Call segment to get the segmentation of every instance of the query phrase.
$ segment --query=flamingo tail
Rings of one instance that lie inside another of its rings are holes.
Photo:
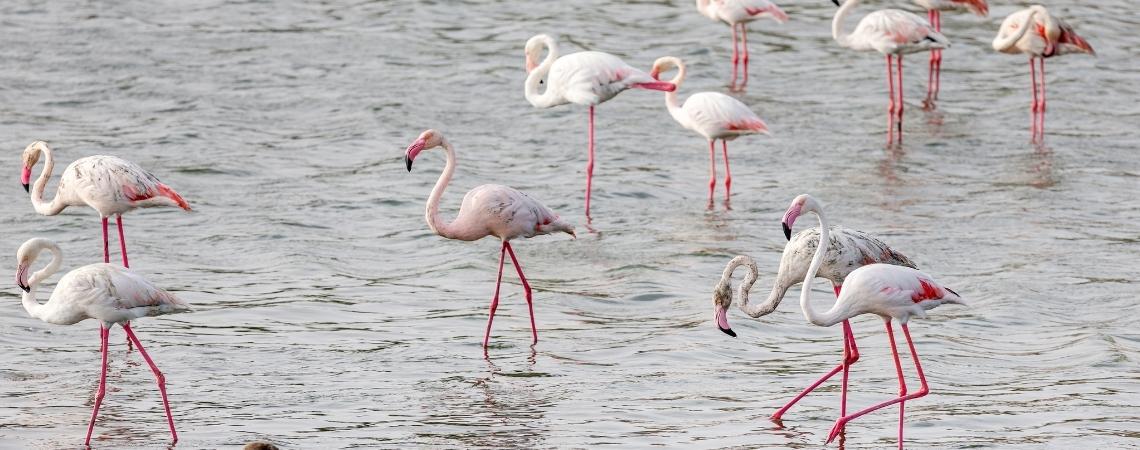
[[[187,211],[192,211],[190,205],[175,191],[164,184],[159,184],[159,195],[167,198],[177,204],[177,206]]]

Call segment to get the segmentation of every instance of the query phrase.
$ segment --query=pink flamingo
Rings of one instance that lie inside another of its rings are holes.
[[[56,244],[44,238],[34,238],[25,242],[17,251],[18,268],[16,277],[18,286],[25,291],[22,297],[23,306],[30,316],[51,324],[70,325],[90,318],[100,322],[101,353],[102,357],[99,384],[84,445],[90,445],[91,436],[106,389],[109,333],[112,325],[119,324],[153,371],[161,396],[173,443],[178,440],[165,388],[165,379],[132,330],[130,321],[139,318],[191,311],[189,305],[168,292],[157,287],[129,269],[106,263],[91,264],[72,270],[61,279],[45,304],[38,304],[35,292],[40,283],[57,272],[62,263],[62,252]],[[52,259],[46,267],[28,276],[28,270],[44,249],[52,252]]]
[[[933,25],[935,31],[941,32],[941,11],[955,11],[968,10],[979,16],[984,17],[988,16],[988,6],[985,0],[912,0],[918,5],[927,10],[929,22]],[[928,108],[933,109],[940,90],[940,74],[942,62],[942,49],[937,49],[931,50],[927,97],[923,104]]]
[[[902,58],[904,54],[948,48],[950,43],[945,36],[934,30],[926,20],[909,12],[893,9],[885,9],[872,12],[861,19],[854,31],[845,35],[842,30],[843,21],[858,4],[860,0],[846,0],[838,10],[832,22],[832,36],[840,45],[858,51],[877,51],[885,55],[887,59],[888,84],[891,97],[888,108],[888,141],[893,141],[893,128],[897,127],[900,142],[902,137],[903,98],[902,67]],[[897,73],[898,83],[897,97],[893,75]],[[840,5],[839,0],[832,0],[836,5]],[[897,58],[897,66],[892,62]]]
[[[759,117],[740,101],[730,96],[714,92],[701,92],[690,95],[682,105],[678,105],[677,92],[673,90],[665,93],[666,105],[671,116],[685,128],[695,131],[708,141],[710,158],[709,207],[712,207],[716,181],[715,154],[715,140],[721,139],[726,172],[725,185],[726,190],[725,199],[727,205],[730,197],[731,175],[727,150],[727,142],[740,136],[754,134],[770,134],[767,126]],[[656,59],[650,74],[656,80],[662,72],[677,68],[677,75],[668,82],[679,88],[684,80],[686,69],[682,61],[677,57],[668,56]]]
[[[749,272],[737,291],[741,301],[740,309],[753,318],[764,316],[774,311],[789,288],[801,282],[806,275],[810,265],[811,256],[819,243],[820,228],[816,227],[791,235],[791,228],[810,197],[802,194],[794,200],[784,217],[783,223],[785,235],[789,240],[783,251],[778,272],[772,289],[768,297],[763,303],[750,306],[748,294],[758,276],[755,262],[749,256],[738,256],[729,263],[714,291],[715,320],[719,329],[729,335],[735,337],[735,332],[731,330],[727,318],[727,311],[733,301],[730,286],[731,277],[736,268],[742,265],[746,266]],[[875,237],[863,232],[833,225],[829,231],[831,237],[826,256],[821,264],[817,275],[831,281],[835,292],[838,297],[846,278],[854,270],[865,265],[880,263],[917,268],[906,256],[893,249]],[[840,415],[846,415],[846,396],[850,366],[859,360],[859,353],[849,321],[843,321],[844,352],[842,362],[804,390],[772,415],[771,419],[778,423],[786,412],[801,399],[839,371],[843,372],[841,396]]]
[[[123,232],[122,214],[137,208],[156,207],[179,207],[187,211],[192,209],[179,194],[135,163],[113,156],[97,155],[81,158],[68,165],[62,175],[54,198],[49,203],[43,199],[44,191],[54,169],[53,150],[43,141],[35,141],[25,148],[22,157],[24,163],[21,182],[30,193],[32,203],[37,213],[49,216],[56,215],[69,206],[88,205],[100,214],[102,222],[105,263],[109,263],[108,218],[115,215],[118,229],[123,267],[129,267],[126,245]],[[39,160],[40,154],[44,155],[45,166],[31,190],[29,184],[32,170]]]
[[[1011,54],[1021,53],[1029,55],[1029,61],[1033,93],[1033,101],[1031,105],[1032,122],[1031,131],[1033,141],[1037,142],[1043,139],[1046,104],[1045,93],[1045,59],[1069,53],[1085,53],[1095,55],[1095,51],[1087,41],[1077,34],[1072,27],[1059,18],[1049,13],[1043,6],[1035,5],[1010,14],[1003,22],[992,44],[995,51]],[[1035,60],[1040,60],[1040,82],[1035,69]]]
[[[655,80],[644,72],[630,66],[614,55],[595,51],[586,51],[560,56],[556,41],[548,35],[540,34],[529,39],[525,46],[526,68],[528,75],[524,86],[526,99],[536,108],[548,108],[569,103],[589,106],[588,159],[586,170],[587,177],[585,200],[586,216],[590,215],[590,202],[595,153],[594,124],[594,107],[608,100],[625,90],[633,88],[668,91],[674,90],[676,86]],[[540,64],[536,62],[545,47],[547,55]],[[542,83],[546,85],[545,91],[539,94],[539,87]]]
[[[733,52],[732,60],[733,66],[733,72],[729,87],[736,89],[737,72],[742,52],[743,58],[743,78],[739,88],[747,86],[748,76],[749,52],[747,46],[747,23],[767,17],[772,19],[779,23],[785,23],[788,19],[787,14],[775,4],[767,0],[697,0],[696,5],[699,12],[712,20],[724,22],[732,28]],[[744,48],[739,53],[737,46],[738,32]]]
[[[533,340],[532,345],[537,343],[538,337],[533,313],[532,292],[509,240],[520,237],[527,238],[561,231],[575,236],[574,227],[561,219],[547,207],[523,193],[507,186],[488,184],[476,187],[465,195],[457,217],[450,224],[444,221],[439,211],[439,202],[455,171],[456,161],[454,149],[440,131],[430,129],[423,132],[405,151],[405,164],[410,172],[413,162],[420,152],[442,146],[446,153],[445,167],[429,197],[426,208],[425,219],[432,231],[445,238],[472,241],[488,236],[498,237],[502,241],[496,288],[490,310],[483,346],[485,354],[489,341],[491,327],[498,304],[505,254],[509,253],[523,286],[530,314]]]

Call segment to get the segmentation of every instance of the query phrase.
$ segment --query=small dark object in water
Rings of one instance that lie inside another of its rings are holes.
[[[264,442],[251,442],[246,444],[243,448],[243,450],[280,450],[275,445],[270,443]]]

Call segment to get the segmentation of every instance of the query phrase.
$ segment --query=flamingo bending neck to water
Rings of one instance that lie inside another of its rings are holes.
[[[432,231],[445,238],[467,241],[473,241],[488,236],[498,237],[502,241],[496,288],[491,304],[483,346],[485,354],[488,346],[492,323],[498,304],[505,255],[509,254],[523,285],[530,314],[533,340],[532,345],[538,343],[537,331],[534,318],[531,288],[514,253],[509,241],[518,237],[527,238],[561,231],[575,236],[574,227],[545,206],[522,192],[506,186],[491,184],[481,185],[468,192],[464,197],[457,217],[451,223],[444,221],[439,211],[440,200],[454,173],[456,166],[455,151],[443,134],[435,130],[425,130],[405,151],[405,162],[409,172],[412,168],[413,162],[422,151],[442,147],[446,153],[445,167],[430,195],[426,206],[425,219]]]
[[[710,180],[709,185],[709,207],[712,207],[716,181],[715,154],[715,140],[721,139],[726,173],[725,184],[725,201],[727,206],[730,198],[731,176],[727,146],[727,142],[740,136],[752,134],[770,134],[766,123],[740,101],[730,96],[715,92],[701,92],[690,95],[683,105],[679,105],[676,90],[665,92],[665,102],[670,115],[685,128],[692,130],[703,136],[709,143]],[[670,83],[679,88],[684,80],[686,72],[685,66],[679,58],[668,56],[656,59],[650,74],[654,79],[658,78],[661,72],[677,68],[677,73]]]
[[[941,11],[956,11],[967,10],[981,17],[986,17],[988,13],[988,5],[985,0],[913,0],[914,3],[922,7],[928,11],[928,19],[935,31],[941,32]],[[924,101],[924,106],[929,109],[935,108],[935,104],[940,90],[940,76],[942,61],[942,49],[932,49],[929,65],[927,97]]]
[[[155,207],[178,207],[190,212],[190,206],[179,194],[135,163],[113,156],[97,155],[81,158],[68,165],[61,176],[54,198],[49,202],[44,200],[44,191],[54,169],[54,159],[52,149],[43,141],[35,141],[24,150],[22,157],[24,166],[21,181],[25,189],[30,192],[31,201],[37,213],[49,216],[56,215],[69,206],[87,205],[96,210],[102,219],[104,262],[109,264],[108,218],[115,215],[118,229],[121,255],[124,267],[129,267],[121,214],[138,208]],[[30,173],[43,154],[45,166],[33,187],[29,189]]]
[[[62,264],[62,250],[48,239],[34,238],[25,242],[17,252],[17,284],[24,292],[22,298],[23,306],[30,316],[51,324],[70,325],[89,318],[99,321],[102,359],[99,384],[84,445],[90,445],[91,434],[105,393],[108,355],[108,340],[111,327],[119,323],[154,373],[161,396],[173,442],[178,440],[172,417],[165,387],[165,379],[132,330],[130,321],[138,318],[191,311],[189,305],[168,292],[158,288],[144,278],[128,269],[107,263],[92,264],[75,269],[65,275],[56,286],[47,303],[41,305],[36,299],[36,290],[41,282],[55,273]],[[52,260],[45,268],[28,275],[28,270],[44,249],[52,253]]]
[[[524,50],[528,75],[524,87],[525,98],[536,108],[548,108],[568,103],[589,106],[588,155],[585,206],[586,215],[590,216],[590,203],[595,154],[594,123],[594,107],[612,98],[623,91],[632,88],[667,91],[673,91],[676,87],[669,83],[655,80],[649,74],[634,68],[612,54],[594,51],[586,51],[560,56],[556,41],[548,35],[539,34],[528,40]],[[547,55],[540,63],[536,62],[545,47]],[[544,83],[546,87],[545,91],[540,93],[539,88]]]
[[[1029,61],[1033,95],[1031,107],[1031,141],[1038,142],[1043,141],[1046,104],[1045,95],[1045,59],[1071,53],[1083,53],[1095,55],[1095,51],[1087,41],[1076,33],[1072,27],[1061,19],[1051,14],[1042,5],[1034,5],[1027,8],[1010,14],[1003,22],[992,44],[995,50],[1002,53],[1013,54],[1021,53],[1029,56]],[[1036,72],[1035,61],[1040,61],[1040,79]]]
[[[740,309],[754,319],[774,312],[789,288],[802,282],[808,271],[813,253],[820,241],[820,227],[813,227],[792,235],[791,228],[796,219],[809,201],[809,197],[802,196],[792,203],[782,222],[788,242],[783,251],[777,275],[768,298],[760,304],[750,305],[748,293],[758,276],[755,263],[749,256],[737,256],[726,267],[714,291],[715,318],[718,328],[731,336],[736,337],[728,324],[727,311],[733,301],[730,286],[731,277],[735,269],[743,265],[749,270],[737,293],[741,300]],[[817,275],[831,281],[837,297],[849,273],[860,267],[870,264],[880,263],[916,268],[913,262],[875,237],[863,232],[838,226],[831,226],[829,232],[831,236],[826,255]],[[843,372],[841,393],[840,416],[846,415],[846,396],[850,366],[859,360],[859,351],[849,322],[844,320],[843,327],[844,352],[841,362],[774,413],[770,418],[778,424],[783,415],[802,398],[839,372]],[[816,205],[811,205],[807,208],[823,209]]]
[[[696,0],[696,7],[701,14],[713,20],[724,22],[732,29],[733,54],[732,59],[733,71],[730,85],[731,89],[742,89],[747,85],[748,79],[749,52],[747,45],[747,27],[748,23],[765,17],[770,18],[779,23],[786,23],[789,17],[779,6],[767,0]],[[743,60],[743,73],[742,82],[737,86],[737,74],[741,56]],[[738,33],[743,45],[742,51],[738,51],[737,41]]]
[[[888,85],[891,97],[888,106],[888,141],[893,142],[895,127],[901,142],[902,136],[903,101],[902,58],[904,54],[947,48],[951,45],[949,40],[936,30],[924,19],[909,12],[895,9],[885,9],[872,12],[861,19],[853,32],[846,35],[842,29],[844,20],[858,4],[860,0],[847,0],[840,6],[840,0],[832,0],[839,8],[832,22],[832,36],[839,45],[858,51],[877,51],[886,56],[887,62]],[[897,74],[898,88],[896,97],[895,80]]]

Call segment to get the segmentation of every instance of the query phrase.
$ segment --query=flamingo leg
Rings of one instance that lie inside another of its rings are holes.
[[[507,245],[506,241],[504,241],[500,253],[500,259],[495,292],[489,309],[489,315],[483,345],[485,356],[489,342],[490,334],[495,313],[497,309],[499,298],[502,276],[504,261]]]
[[[537,344],[538,339],[533,308],[532,294],[532,290],[522,270],[521,265],[514,253],[512,247],[509,242],[505,242],[505,247],[512,260],[513,265],[514,265],[524,288],[525,296],[529,309],[533,340],[532,345]]]
[[[893,143],[894,133],[895,93],[894,82],[893,56],[889,54],[886,55],[888,82],[889,93],[888,112],[888,144]]]
[[[722,139],[723,153],[725,167],[726,173],[725,183],[726,191],[725,197],[726,205],[730,198],[730,191],[732,180],[729,163],[729,157],[727,151],[727,140]]]
[[[137,337],[133,332],[128,321],[122,325],[130,341],[133,341],[138,350],[150,367],[156,379],[156,383],[159,389],[168,423],[172,436],[172,441],[176,443],[178,439],[169,405],[164,376],[150,357]]]
[[[709,172],[710,176],[709,185],[709,191],[708,200],[709,208],[712,208],[714,201],[714,194],[716,182],[715,157],[715,140],[709,140],[709,158],[710,166]]]
[[[103,247],[105,259],[104,263],[109,263],[109,247],[108,224],[109,217],[103,217],[102,220],[103,242]]]
[[[120,246],[123,266],[129,268],[129,265],[127,251],[124,234],[121,214],[116,216],[116,222],[118,229]]]
[[[926,99],[924,101],[924,107],[927,109],[934,109],[934,101],[935,77],[937,54],[938,50],[934,49],[930,53],[928,79],[928,87]],[[936,20],[936,10],[928,10],[928,21],[937,29]]]
[[[746,23],[739,23],[742,41],[743,61],[743,80],[740,87],[742,88],[746,86],[748,81],[749,53],[747,43],[747,27]]]
[[[85,446],[89,446],[91,437],[100,406],[105,395],[106,389],[106,380],[108,357],[108,352],[109,328],[101,323],[100,326],[101,371],[99,381],[99,386],[97,391],[93,408],[85,441]]]
[[[1039,85],[1040,89],[1040,104],[1038,108],[1039,123],[1038,130],[1039,141],[1043,141],[1044,137],[1044,128],[1046,108],[1046,83],[1045,58],[1039,58],[1040,64],[1040,81]]]
[[[594,167],[595,155],[595,146],[594,105],[589,106],[588,152],[588,161],[586,169],[587,175],[585,207],[586,215],[590,216],[590,205],[592,182],[592,176]]]
[[[898,78],[898,87],[897,94],[898,96],[896,108],[897,119],[896,123],[899,141],[901,142],[902,138],[902,127],[904,106],[903,93],[904,95],[903,72],[903,54],[896,55]]]
[[[1031,56],[1029,60],[1032,89],[1031,118],[1031,141],[1036,143],[1037,133],[1037,123],[1038,101],[1038,84],[1036,72],[1036,65],[1035,58]]]
[[[942,61],[942,49],[936,49],[933,54],[936,58],[935,63],[933,96],[932,101],[937,100],[940,92],[940,80]],[[935,9],[934,13],[935,23],[934,22],[935,31],[941,32],[941,12]]]
[[[737,29],[737,25],[731,25],[733,46],[732,66],[733,68],[730,84],[730,89],[736,89],[736,84],[738,67],[739,59]]]
[[[917,353],[914,348],[913,342],[906,324],[900,325],[908,342],[909,349],[916,368],[920,383],[920,389],[916,392],[907,394],[905,384],[902,380],[901,363],[898,362],[898,353],[894,343],[893,331],[888,321],[886,325],[900,379],[900,396],[896,398],[877,404],[854,413],[840,418],[832,429],[827,442],[831,442],[847,422],[866,414],[896,403],[900,403],[927,395],[929,390]],[[900,413],[899,446],[902,447],[902,418]]]

